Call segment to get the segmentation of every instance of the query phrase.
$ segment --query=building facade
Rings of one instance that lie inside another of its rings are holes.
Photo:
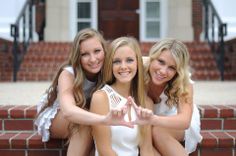
[[[113,39],[120,36],[128,35],[136,37],[140,42],[148,42],[157,41],[161,38],[168,37],[174,37],[184,41],[192,41],[196,40],[196,30],[198,33],[198,40],[201,33],[201,27],[202,23],[200,21],[200,30],[195,29],[196,23],[193,19],[194,15],[193,8],[198,9],[197,6],[200,2],[200,0],[47,0],[45,5],[46,11],[46,22],[44,32],[44,41],[72,41],[77,32],[84,27],[91,27],[101,31],[106,39]]]

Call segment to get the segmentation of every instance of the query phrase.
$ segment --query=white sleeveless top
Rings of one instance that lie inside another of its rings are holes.
[[[52,106],[48,107],[42,112],[40,114],[34,123],[36,125],[38,134],[42,136],[42,142],[47,142],[50,138],[50,131],[49,131],[51,124],[51,122],[57,113],[57,111],[59,108],[59,102],[58,97],[54,102]],[[88,99],[93,88],[95,87],[96,83],[90,81],[86,79],[85,80],[83,84],[83,89],[86,99]],[[39,103],[37,105],[37,112],[39,112],[47,101],[47,94],[44,94],[41,98]],[[73,76],[74,74],[74,72],[72,67],[70,66],[66,67],[63,69],[66,70],[72,74]]]
[[[111,138],[112,148],[116,153],[119,156],[138,156],[139,152],[138,150],[139,138],[139,132],[137,124],[136,126],[135,124],[134,128],[130,128],[123,126],[110,126],[111,134]],[[101,90],[105,91],[107,95],[109,100],[109,104],[110,108],[115,108],[124,106],[125,103],[126,105],[127,99],[123,97],[119,94],[111,87],[109,85],[105,85]],[[131,118],[133,121],[136,117],[136,114],[134,109],[131,106]],[[128,119],[128,114],[126,114],[124,118],[125,118],[126,122]],[[99,156],[97,149],[96,148],[95,155],[95,156]]]
[[[196,105],[194,103],[193,105],[193,112],[191,122],[191,124],[189,128],[185,130],[185,139],[184,137],[185,143],[185,148],[189,155],[189,153],[191,153],[196,150],[197,146],[197,144],[201,142],[202,138],[201,134],[200,133],[200,116],[199,111]],[[157,104],[154,104],[154,113],[157,115],[167,116],[176,115],[177,113],[177,109],[175,106],[171,107],[171,108],[167,106],[166,101],[168,98],[164,93],[163,91],[162,94],[160,96],[161,101]]]

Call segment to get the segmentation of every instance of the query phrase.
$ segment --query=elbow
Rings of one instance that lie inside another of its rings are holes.
[[[185,130],[189,128],[191,124],[191,121],[185,121],[183,125],[183,130]]]
[[[186,124],[183,128],[185,130],[189,128],[190,126],[190,124]]]
[[[61,109],[62,115],[63,118],[69,121],[71,120],[71,117],[73,113],[72,114],[71,110],[65,110]]]

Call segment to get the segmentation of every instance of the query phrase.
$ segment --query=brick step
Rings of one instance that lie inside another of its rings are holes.
[[[231,132],[222,131],[218,131],[210,130],[206,131],[202,130],[201,133],[203,137],[203,138],[202,142],[198,145],[197,150],[191,154],[189,155],[192,156],[235,156],[236,150],[235,146],[236,144],[236,130],[230,131]]]
[[[17,77],[19,81],[50,81],[53,79],[55,72],[61,64],[65,61],[69,54],[73,42],[35,42],[30,45],[18,72]],[[193,80],[220,80],[220,73],[217,67],[216,62],[210,48],[208,44],[204,42],[185,42],[189,50],[191,59],[190,63],[192,70],[193,68],[192,75]],[[0,81],[13,81],[13,62],[12,57],[11,46],[9,45],[7,49],[9,50],[1,55],[0,56]],[[155,42],[142,42],[140,44],[143,56],[147,56],[150,48]],[[235,80],[235,73],[225,72],[225,80]],[[230,61],[225,60],[225,71],[232,71],[232,63],[226,63]],[[48,69],[46,72],[45,68]]]
[[[207,70],[199,70],[193,71],[191,79],[192,78],[194,80],[220,80],[220,72],[217,70],[218,71],[214,70],[210,70],[210,71],[206,69]]]
[[[46,156],[66,156],[66,148],[67,150],[66,140],[60,139],[50,139],[50,141],[44,144],[41,140],[41,136],[37,135],[36,132],[13,132],[15,133],[9,132],[11,133],[0,133],[0,151],[1,155],[6,156],[39,156],[43,155]]]
[[[236,130],[236,105],[229,105],[225,106],[221,105],[199,105],[199,108],[201,116],[201,129],[204,130],[211,130],[218,131],[223,130],[227,131]],[[34,125],[33,124],[36,113],[36,106],[27,106],[22,105],[18,106],[0,106],[0,128],[3,132],[28,131],[34,131],[35,129]]]
[[[54,75],[54,71],[56,71],[59,66],[68,56],[72,43],[70,42],[39,42],[35,43],[32,43],[29,48],[23,62],[22,62],[20,70],[18,74],[18,81],[40,81],[51,80]],[[220,80],[220,75],[218,70],[216,66],[215,60],[207,43],[203,42],[186,42],[187,47],[189,48],[191,59],[191,68],[194,69],[193,76],[193,80]],[[155,42],[145,42],[140,44],[141,45],[142,53],[145,57],[147,55],[150,48]],[[49,70],[45,71],[45,69],[46,68]]]
[[[36,106],[0,106],[0,119],[1,117],[0,126],[1,131],[0,134],[0,150],[1,154],[15,156],[13,155],[32,156],[42,155],[49,156],[62,156],[66,155],[66,140],[58,139],[52,139],[46,143],[41,143],[41,136],[37,135],[33,126],[33,120],[36,113]],[[236,105],[229,105],[225,106],[221,105],[199,105],[199,108],[201,116],[201,124],[202,128],[201,133],[203,137],[203,141],[198,145],[198,149],[193,153],[189,156],[211,156],[216,155],[233,156],[236,151],[235,147],[236,143]]]
[[[66,140],[60,139],[50,139],[50,141],[45,143],[41,142],[41,137],[35,132],[24,132],[21,131],[17,132],[9,132],[5,133],[5,132],[0,133],[0,151],[1,155],[9,155],[13,156],[17,155],[28,156],[42,155],[49,156],[62,156],[66,155],[66,148],[67,150]],[[216,155],[233,156],[236,151],[235,147],[236,141],[236,130],[228,132],[222,131],[204,131],[204,129],[201,133],[203,137],[202,142],[198,146],[197,150],[189,156],[211,156]]]
[[[190,63],[191,67],[195,69],[196,70],[203,70],[207,69],[209,71],[210,70],[214,70],[218,71],[216,62],[211,60],[212,61],[204,61],[198,60],[200,61],[193,62],[193,61]]]

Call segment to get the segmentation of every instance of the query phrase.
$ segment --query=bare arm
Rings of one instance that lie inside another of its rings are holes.
[[[106,126],[92,126],[92,133],[94,140],[95,141],[97,150],[100,156],[117,156],[117,155],[114,150],[113,152],[112,146],[111,139],[111,134],[110,127]],[[103,115],[108,113],[109,111],[109,105],[108,98],[105,92],[101,91],[98,91],[94,93],[92,98],[91,101],[90,111],[95,113]]]
[[[167,128],[172,128],[182,130],[187,129],[190,125],[191,120],[192,116],[193,108],[193,88],[192,84],[189,84],[189,94],[185,96],[180,97],[180,102],[178,107],[178,111],[177,115],[171,116],[159,116],[155,115],[151,117],[151,124],[154,125]]]
[[[140,147],[140,156],[154,156],[153,149],[154,149],[153,147],[152,140],[151,127],[153,126],[149,125],[145,125],[147,126],[141,126],[145,128],[145,133],[141,140],[139,147]],[[145,102],[147,107],[147,109],[148,109],[152,110],[153,108],[153,103],[151,99],[149,98],[147,98]]]
[[[59,95],[60,108],[65,118],[66,119],[71,122],[81,124],[88,125],[103,124],[105,120],[105,116],[92,113],[89,112],[76,106],[75,100],[73,94],[74,76],[70,73],[68,71],[64,70],[60,75],[58,81],[58,97]]]

